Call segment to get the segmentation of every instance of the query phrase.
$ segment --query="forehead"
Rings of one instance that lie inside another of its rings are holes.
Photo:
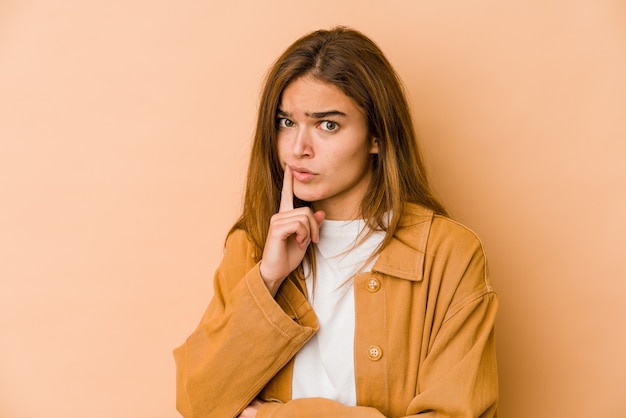
[[[307,113],[332,110],[338,110],[345,113],[358,112],[361,110],[354,100],[349,97],[339,88],[332,84],[320,81],[310,76],[305,76],[299,78],[292,82],[285,88],[281,97],[280,110],[288,113],[299,112]]]

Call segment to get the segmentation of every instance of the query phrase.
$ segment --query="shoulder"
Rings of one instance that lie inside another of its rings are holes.
[[[406,205],[395,234],[400,239],[408,245],[412,245],[415,241],[421,241],[428,245],[431,249],[435,246],[444,245],[452,245],[455,247],[467,247],[471,248],[478,247],[482,248],[482,244],[477,234],[472,230],[466,226],[448,217],[433,213],[432,210],[416,204],[408,203]],[[427,242],[418,238],[427,236]]]
[[[478,235],[470,228],[463,224],[450,218],[440,215],[434,215],[431,227],[430,236],[429,240],[432,247],[448,247],[460,250],[462,249],[473,252],[478,251],[485,253],[482,242]]]
[[[252,248],[253,246],[248,237],[246,232],[242,229],[235,229],[230,231],[226,239],[224,250],[225,254],[235,252],[240,254],[244,252],[253,252]]]
[[[424,253],[424,267],[426,275],[433,279],[433,275],[442,275],[456,277],[459,281],[463,277],[467,278],[469,272],[479,286],[481,285],[488,290],[492,289],[488,278],[487,259],[482,241],[474,231],[461,223],[443,215],[434,214],[429,210],[417,205],[409,204],[402,219],[402,225],[397,234],[404,243],[418,243],[422,247],[417,249]]]
[[[487,257],[482,241],[474,231],[461,223],[444,216],[434,215],[427,250],[429,265],[431,273],[444,272],[443,275],[458,281],[458,287],[465,288],[465,293],[472,293],[476,295],[493,292],[488,270]]]
[[[456,271],[460,274],[462,269],[474,260],[479,262],[485,259],[481,243],[476,234],[461,224],[443,216],[434,214],[432,210],[416,204],[406,204],[397,228],[393,231],[393,236],[380,253],[378,261],[375,266],[378,271],[402,278],[414,281],[420,281],[425,277],[434,277],[428,274],[433,270],[436,275]]]
[[[432,210],[416,204],[410,203],[406,203],[396,234],[399,237],[403,237],[408,241],[412,241],[411,237],[415,238],[428,233],[428,246],[432,248],[435,245],[452,245],[455,247],[482,247],[481,241],[476,233],[466,226],[448,217],[433,213]]]

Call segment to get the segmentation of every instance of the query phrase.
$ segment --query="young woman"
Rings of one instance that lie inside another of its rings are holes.
[[[399,79],[379,48],[363,34],[344,28],[309,33],[291,45],[272,67],[263,90],[248,175],[243,213],[227,238],[224,258],[215,275],[215,295],[196,331],[175,352],[177,367],[177,407],[184,417],[245,417],[495,417],[498,389],[493,327],[498,303],[488,278],[485,257],[480,241],[471,231],[446,217],[446,212],[431,191],[419,152],[409,111]]]

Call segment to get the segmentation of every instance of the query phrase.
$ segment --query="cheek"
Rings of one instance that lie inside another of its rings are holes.
[[[352,151],[348,158],[350,162],[363,166],[365,165],[369,165],[371,154],[369,151],[369,148],[362,147]]]
[[[276,142],[276,152],[280,161],[284,164],[285,159],[284,158],[286,154],[286,142],[284,138],[281,138],[281,135],[279,135]]]

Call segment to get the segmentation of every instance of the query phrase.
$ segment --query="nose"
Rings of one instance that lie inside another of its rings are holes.
[[[314,156],[313,147],[313,143],[311,135],[306,126],[302,126],[297,129],[294,140],[293,145],[293,153],[295,157],[302,158],[310,158]]]

